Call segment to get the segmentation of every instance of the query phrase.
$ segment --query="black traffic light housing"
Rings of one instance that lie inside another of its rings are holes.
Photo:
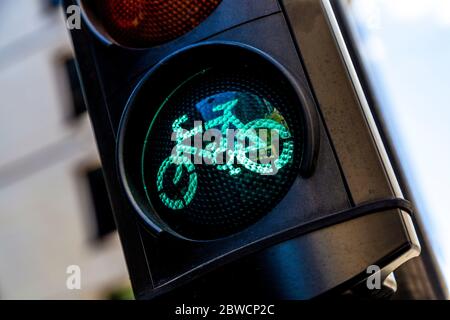
[[[129,48],[116,43],[103,28],[99,17],[86,1],[65,0],[65,6],[81,5],[83,14],[82,29],[71,31],[86,101],[95,132],[117,225],[136,297],[141,298],[180,295],[207,297],[233,296],[296,299],[310,298],[334,292],[341,293],[354,287],[367,277],[366,268],[374,263],[381,267],[383,280],[403,262],[418,254],[419,248],[409,215],[412,211],[407,201],[384,185],[393,183],[386,173],[386,159],[379,155],[380,142],[375,139],[374,128],[367,125],[367,118],[353,92],[331,30],[325,22],[330,22],[332,13],[324,0],[324,10],[318,1],[302,0],[223,0],[209,16],[191,31],[173,40],[147,48]],[[267,208],[267,212],[235,232],[214,237],[210,229],[205,239],[196,236],[195,229],[182,235],[172,229],[174,224],[163,218],[162,209],[146,199],[144,186],[140,184],[140,155],[148,123],[158,116],[158,104],[190,75],[212,67],[233,71],[251,68],[259,79],[276,80],[295,93],[296,102],[290,106],[301,120],[301,129],[294,127],[303,136],[297,171],[283,195]],[[317,52],[317,62],[313,61],[313,45],[306,46],[314,32],[326,52]],[[338,99],[330,104],[330,95],[348,97],[348,106]],[[353,128],[341,127],[351,116]],[[327,72],[337,68],[331,76]]]

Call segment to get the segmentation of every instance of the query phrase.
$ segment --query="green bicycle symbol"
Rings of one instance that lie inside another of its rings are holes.
[[[264,108],[271,111],[266,118],[257,119],[244,124],[233,111],[240,101],[236,93],[233,98],[212,108],[214,114],[222,111],[222,115],[211,120],[188,131],[182,128],[183,124],[189,121],[188,115],[184,115],[174,121],[172,125],[173,134],[176,138],[176,145],[171,156],[164,160],[160,166],[157,175],[157,189],[161,200],[165,206],[173,210],[180,210],[188,206],[194,198],[198,188],[198,177],[195,166],[190,156],[200,156],[208,163],[215,166],[217,170],[228,171],[231,176],[238,176],[244,169],[263,175],[274,175],[293,159],[294,143],[287,126],[282,123],[285,119],[266,101],[255,96],[251,97],[264,104]],[[187,145],[184,142],[193,137],[215,128],[221,131],[222,137],[219,142],[211,142],[204,148],[198,148]],[[269,130],[272,136],[278,136],[282,142],[283,150],[279,155],[272,142],[268,143],[267,139],[262,139],[256,132],[261,129]],[[182,188],[176,198],[169,196],[165,191],[165,181],[170,181],[176,186],[182,181],[187,181],[187,187]],[[272,150],[271,155],[276,154],[268,161],[263,161],[259,158],[250,155],[262,150]],[[233,127],[236,131],[234,148],[230,149],[228,144],[227,131]],[[219,161],[225,153],[228,157],[225,163]],[[235,159],[240,166],[235,165]]]

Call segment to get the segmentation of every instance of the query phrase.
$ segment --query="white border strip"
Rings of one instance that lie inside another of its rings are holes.
[[[358,98],[362,107],[363,112],[372,134],[377,148],[395,196],[400,198],[404,198],[403,194],[389,158],[377,126],[361,84],[340,28],[330,0],[321,0],[322,5],[328,18],[329,25],[332,29],[335,38]],[[402,211],[403,223],[412,245],[411,249],[403,255],[388,265],[383,272],[386,277],[404,263],[413,258],[419,256],[421,249],[419,241],[410,215]]]
[[[375,142],[375,144],[380,156],[385,170],[396,198],[404,198],[404,196],[394,171],[375,121],[371,110],[352,60],[340,28],[330,0],[322,0],[322,5],[328,17],[328,21],[333,31],[334,36],[345,64],[363,111],[366,120]]]

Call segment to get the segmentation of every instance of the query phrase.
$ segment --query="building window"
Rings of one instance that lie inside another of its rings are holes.
[[[70,100],[69,104],[70,108],[69,113],[69,117],[71,120],[76,119],[86,112],[86,107],[84,99],[80,80],[78,75],[76,63],[75,59],[72,57],[67,57],[63,59],[63,65],[65,72],[70,88]]]
[[[86,171],[86,177],[88,182],[89,190],[93,211],[93,219],[96,224],[95,238],[99,240],[103,239],[103,238],[116,230],[116,227],[107,191],[102,169],[97,167],[96,169]]]

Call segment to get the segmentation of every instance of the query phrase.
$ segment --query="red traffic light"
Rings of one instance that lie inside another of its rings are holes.
[[[97,2],[96,10],[108,35],[119,44],[132,47],[148,47],[170,41],[185,34],[195,28],[209,16],[220,3],[222,0],[102,0]]]

